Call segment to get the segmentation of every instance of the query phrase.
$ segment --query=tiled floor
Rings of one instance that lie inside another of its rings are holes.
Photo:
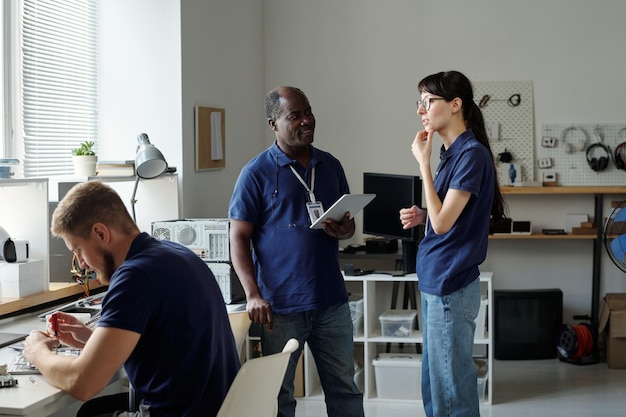
[[[494,361],[494,397],[492,405],[481,405],[481,417],[626,417],[626,369],[609,369],[606,363],[583,366],[578,366],[555,360],[534,361]],[[421,403],[416,402],[388,401],[365,401],[365,417],[421,417],[425,416]],[[300,399],[296,411],[296,417],[317,417],[326,416],[324,403],[320,400],[304,400]]]

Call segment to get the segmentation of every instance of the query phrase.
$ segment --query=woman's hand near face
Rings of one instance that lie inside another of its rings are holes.
[[[421,165],[430,165],[430,159],[432,151],[432,139],[435,131],[430,131],[422,130],[417,133],[411,147],[412,152],[417,162]]]

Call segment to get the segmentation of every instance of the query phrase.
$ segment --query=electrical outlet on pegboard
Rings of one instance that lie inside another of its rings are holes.
[[[490,144],[498,170],[500,184],[507,184],[511,180],[502,174],[509,171],[499,167],[513,163],[520,167],[522,175],[515,181],[522,182],[534,181],[536,174],[536,166],[534,156],[534,121],[533,98],[533,86],[532,81],[479,81],[473,82],[474,94],[474,100],[480,107],[487,127],[491,130],[495,124],[498,128],[497,140],[490,138]],[[498,154],[509,152],[513,159],[509,162],[499,162]]]

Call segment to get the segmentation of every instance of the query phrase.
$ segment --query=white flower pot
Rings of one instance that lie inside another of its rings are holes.
[[[95,176],[96,172],[97,156],[80,156],[72,155],[75,173],[78,176]]]

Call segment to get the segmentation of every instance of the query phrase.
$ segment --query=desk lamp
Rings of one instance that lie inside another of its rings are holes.
[[[137,202],[135,198],[140,178],[145,179],[153,179],[163,174],[167,170],[168,165],[162,153],[153,145],[151,143],[146,133],[142,133],[137,136],[137,138],[139,145],[135,159],[135,163],[136,179],[132,196],[131,201],[133,219],[136,223],[135,203]]]

